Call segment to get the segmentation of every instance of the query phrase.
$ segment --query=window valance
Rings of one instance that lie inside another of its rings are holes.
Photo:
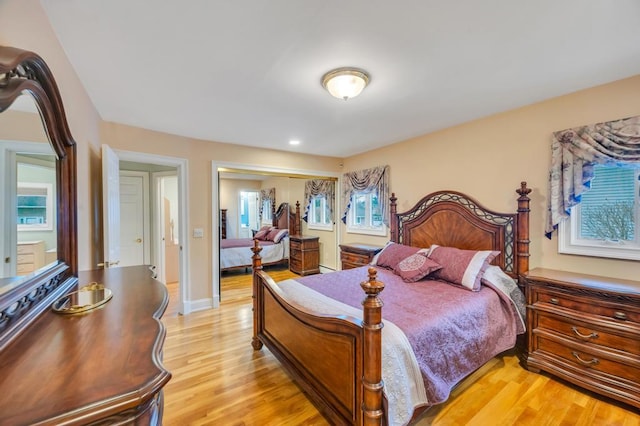
[[[315,179],[311,180],[307,180],[305,183],[304,197],[305,201],[305,211],[302,219],[306,222],[308,222],[308,216],[313,198],[319,196],[325,197],[327,206],[328,206],[330,214],[330,220],[333,224],[335,197],[335,183],[333,180],[319,179]]]
[[[275,208],[275,196],[276,188],[267,188],[265,189],[261,189],[259,194],[259,217],[261,221],[263,216],[264,200],[270,200],[272,212]]]
[[[549,198],[546,228],[546,235],[550,238],[553,231],[561,220],[569,216],[570,208],[578,204],[583,193],[588,190],[594,175],[593,167],[598,164],[605,164],[621,166],[636,165],[640,163],[640,116],[636,116],[619,120],[606,122],[554,132],[551,145],[552,151],[552,158],[549,176]]]
[[[389,188],[389,165],[377,166],[373,168],[350,172],[343,174],[342,197],[342,202],[345,207],[342,217],[342,220],[346,225],[348,213],[351,207],[350,203],[352,195],[356,192],[376,192],[380,201],[381,211],[383,219],[383,223],[388,226],[389,224],[388,212]]]

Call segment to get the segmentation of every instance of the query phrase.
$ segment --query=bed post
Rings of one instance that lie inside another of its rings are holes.
[[[531,188],[527,188],[527,183],[523,181],[520,188],[515,191],[519,194],[517,212],[518,218],[517,233],[518,237],[516,251],[517,249],[517,271],[518,275],[525,273],[529,270],[529,259],[530,255],[529,248],[530,243],[529,234],[529,225],[530,199],[527,195],[531,192]]]
[[[394,193],[392,193],[390,199],[390,240],[394,242],[398,242],[398,223],[396,215],[397,211],[397,203],[396,205],[397,198]]]
[[[381,425],[383,420],[382,397],[383,384],[382,377],[382,347],[381,336],[383,324],[382,319],[382,312],[383,301],[377,296],[384,288],[384,283],[377,281],[377,272],[375,268],[368,268],[369,279],[360,284],[367,296],[363,301],[364,364],[363,369],[363,401],[362,405],[363,417],[363,425]]]
[[[263,270],[260,253],[263,247],[260,247],[257,239],[254,239],[254,245],[251,249],[253,253],[252,259],[253,277],[253,330],[252,345],[255,350],[260,350],[263,344],[258,337],[259,323],[261,320],[258,316],[259,309],[258,308],[262,302],[262,298],[261,279],[258,275],[258,271]]]
[[[301,229],[301,222],[300,209],[300,205],[299,201],[296,201],[296,205],[295,216],[296,220],[295,221],[295,235],[300,235],[302,234]]]

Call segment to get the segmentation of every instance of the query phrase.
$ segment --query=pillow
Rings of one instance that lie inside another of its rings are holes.
[[[427,253],[422,252],[418,252],[400,261],[394,272],[402,278],[406,282],[415,282],[422,279],[431,273],[442,268],[442,266],[432,259],[427,257]]]
[[[419,251],[421,248],[408,246],[392,242],[388,242],[385,246],[372,261],[371,264],[390,269],[395,270],[399,263],[404,259]]]
[[[442,266],[442,268],[434,272],[433,277],[447,281],[451,283],[460,285],[472,291],[477,291],[480,289],[481,279],[490,263],[500,252],[498,251],[486,251],[464,250],[451,247],[445,247],[434,245],[430,248],[429,257]]]
[[[272,228],[268,233],[266,240],[272,241],[275,243],[279,243],[287,234],[288,236],[288,229],[284,229]]]
[[[270,226],[264,226],[254,234],[254,239],[262,240],[266,240],[268,235],[271,228]]]

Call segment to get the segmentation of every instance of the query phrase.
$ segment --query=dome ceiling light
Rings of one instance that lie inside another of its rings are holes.
[[[322,79],[322,86],[333,96],[340,99],[347,100],[356,96],[359,95],[369,82],[370,78],[366,72],[360,69],[349,67],[343,67],[327,72]]]

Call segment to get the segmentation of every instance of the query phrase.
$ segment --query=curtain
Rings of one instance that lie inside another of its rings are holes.
[[[388,210],[389,190],[389,166],[378,166],[373,168],[350,172],[343,174],[342,202],[345,207],[342,217],[343,223],[347,224],[347,216],[351,206],[351,197],[356,192],[368,191],[376,192],[380,202],[383,221],[385,225],[389,226]]]
[[[304,197],[305,203],[305,211],[302,219],[306,222],[308,222],[308,217],[313,198],[319,196],[325,196],[327,205],[329,209],[330,217],[330,221],[333,222],[334,215],[335,193],[335,182],[332,180],[314,179],[305,181]]]
[[[546,229],[546,235],[549,239],[562,219],[569,217],[570,208],[578,204],[583,193],[588,190],[594,175],[594,166],[600,164],[622,166],[636,165],[640,164],[640,116],[636,116],[619,120],[578,127],[553,133],[552,144],[552,158],[549,176],[549,196]]]
[[[275,205],[275,194],[276,188],[268,188],[266,189],[261,189],[259,197],[259,220],[262,221],[264,204],[264,201],[268,199],[271,203],[271,208],[273,212],[276,206]]]

